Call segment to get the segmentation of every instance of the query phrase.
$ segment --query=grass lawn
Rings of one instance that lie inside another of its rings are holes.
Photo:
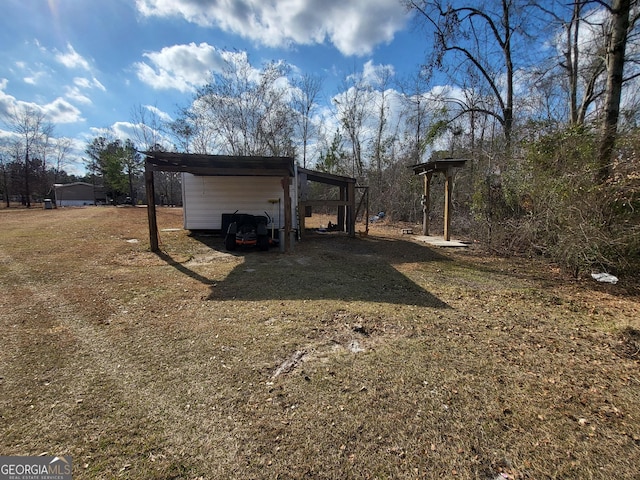
[[[51,210],[1,209],[0,219],[0,455],[72,455],[75,478],[190,479],[547,479],[640,479],[640,295],[627,278],[614,285],[571,279],[552,266],[534,260],[490,258],[474,247],[464,251],[427,247],[399,234],[399,228],[376,226],[367,237],[349,238],[339,234],[312,235],[287,254],[248,250],[226,253],[218,236],[191,236],[183,230],[181,209],[158,209],[162,254],[149,253],[146,210],[141,208],[88,207]]]

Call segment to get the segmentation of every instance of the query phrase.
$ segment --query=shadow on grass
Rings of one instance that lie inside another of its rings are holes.
[[[447,304],[412,281],[393,267],[394,264],[412,262],[450,261],[449,259],[424,246],[409,241],[372,237],[352,239],[340,234],[331,234],[323,236],[311,236],[296,244],[292,253],[282,254],[275,249],[263,253],[251,248],[235,250],[232,255],[243,257],[244,262],[236,267],[224,280],[215,282],[163,253],[158,254],[167,263],[186,275],[211,287],[208,300],[222,301],[232,299],[244,301],[275,300],[331,300],[377,302],[438,308],[448,308]],[[221,237],[206,235],[191,235],[197,240],[211,248],[225,253]]]
[[[214,285],[216,282],[198,273],[172,258],[171,256],[164,252],[156,252],[157,256],[167,263],[168,265],[173,267],[182,273],[206,285]]]

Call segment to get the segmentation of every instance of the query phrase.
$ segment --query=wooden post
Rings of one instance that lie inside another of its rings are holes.
[[[368,236],[369,230],[369,219],[370,215],[369,206],[369,187],[366,187],[365,190],[366,197],[365,220],[365,224],[366,226],[365,231]]]
[[[337,227],[339,231],[345,231],[345,210],[346,210],[345,206],[338,206],[337,215]],[[346,191],[344,187],[340,185],[339,190],[339,200],[346,200]]]
[[[423,235],[427,236],[429,235],[429,231],[430,197],[430,185],[431,181],[432,173],[427,173],[423,175],[423,183],[424,183],[422,204],[423,210]]]
[[[453,181],[452,180],[452,169],[450,168],[446,170],[445,191],[444,220],[444,241],[450,241],[450,207]]]
[[[145,184],[147,200],[147,208],[149,229],[150,249],[153,252],[160,252],[159,243],[155,203],[155,199],[154,178],[153,171],[148,164],[145,164]]]
[[[290,186],[290,177],[283,177],[281,183],[282,183],[284,199],[284,232],[285,252],[289,252],[291,247],[290,235],[292,231],[292,216],[291,209]]]
[[[299,234],[299,239],[302,240],[304,236],[306,227],[305,208],[306,206],[304,202],[299,202],[298,205],[298,218],[300,231]]]
[[[369,232],[369,218],[370,214],[369,209],[369,186],[355,188],[362,190],[361,198],[355,213],[356,217],[360,211],[363,201],[365,206],[364,212],[365,232],[365,237]]]
[[[349,203],[346,208],[347,212],[347,220],[348,224],[347,227],[348,235],[355,238],[355,221],[356,223],[355,212],[356,208],[355,201],[355,183],[353,182],[348,183],[347,199]]]

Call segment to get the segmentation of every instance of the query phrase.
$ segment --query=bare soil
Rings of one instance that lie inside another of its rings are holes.
[[[578,479],[639,479],[640,445],[640,298],[630,278],[611,285],[566,277],[560,269],[536,259],[507,259],[488,256],[478,244],[461,251],[429,247],[401,234],[399,225],[375,224],[369,233],[353,239],[337,233],[311,234],[290,253],[224,250],[222,238],[183,231],[181,209],[159,209],[162,254],[149,253],[146,213],[144,208],[91,207],[50,210],[0,209],[0,452],[4,455],[72,455],[75,478],[188,479],[343,478]]]

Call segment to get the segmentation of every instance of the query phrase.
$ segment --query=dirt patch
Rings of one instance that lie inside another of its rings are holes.
[[[618,342],[618,349],[621,355],[636,360],[640,360],[640,330],[632,327],[626,327],[620,332]]]

